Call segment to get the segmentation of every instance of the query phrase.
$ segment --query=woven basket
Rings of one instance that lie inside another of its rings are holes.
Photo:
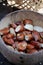
[[[6,58],[11,62],[16,64],[14,65],[33,65],[39,62],[43,61],[43,50],[40,50],[40,51],[36,53],[30,54],[20,53],[16,51],[18,50],[14,50],[10,45],[10,47],[5,44],[1,37],[0,38],[0,51],[4,56]],[[17,11],[9,14],[2,19],[0,23],[0,29],[4,29],[3,28],[8,26],[10,23],[24,20],[25,19],[29,19],[33,20],[33,24],[39,26],[43,27],[43,16],[37,13],[27,10],[20,10],[22,11]]]
[[[43,5],[43,0],[7,0],[10,6],[11,4],[12,7],[15,6],[20,9],[28,9],[34,11],[38,11]]]

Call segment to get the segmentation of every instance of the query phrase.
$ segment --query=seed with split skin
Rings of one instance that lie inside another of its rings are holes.
[[[14,40],[13,39],[9,39],[5,37],[7,36],[4,36],[2,37],[5,42],[10,45],[14,44]]]
[[[34,30],[38,32],[43,32],[43,28],[38,26],[34,26]]]
[[[32,34],[28,34],[26,35],[25,36],[25,40],[28,41],[32,40],[33,39]]]
[[[12,35],[13,33],[15,37],[16,35],[16,34],[13,28],[10,28],[10,32]]]
[[[27,45],[28,44],[24,41],[21,42],[20,41],[18,45],[17,43],[17,49],[20,51],[24,51],[26,49]]]
[[[33,31],[33,25],[29,24],[27,24],[23,27],[27,30]]]
[[[26,35],[31,34],[31,31],[23,31],[23,34]]]
[[[15,23],[11,23],[10,26],[15,29],[17,26]]]
[[[15,32],[22,32],[24,30],[24,26],[22,25],[18,25],[15,30]]]
[[[27,50],[27,53],[31,54],[34,53],[39,52],[35,49],[30,49],[32,50]]]
[[[14,34],[13,34],[10,33],[5,36],[8,38],[14,38]]]
[[[26,19],[22,22],[25,24],[32,24],[34,22],[30,19]]]
[[[1,30],[0,31],[0,35],[3,35],[9,33],[9,28],[5,28]]]
[[[40,32],[40,35],[42,39],[43,37],[43,32]]]
[[[38,32],[37,31],[33,31],[32,33],[33,37],[35,40],[36,41],[40,40],[40,36]]]
[[[34,45],[28,44],[27,45],[27,49],[29,50],[34,49]]]
[[[22,33],[18,33],[17,36],[17,40],[24,40],[24,34]]]

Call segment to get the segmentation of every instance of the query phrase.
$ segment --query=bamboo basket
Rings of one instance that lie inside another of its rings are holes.
[[[43,8],[43,0],[7,0],[9,5],[11,5],[11,7],[15,7],[14,6],[20,9],[28,9],[33,11],[37,11],[36,12],[41,8]]]

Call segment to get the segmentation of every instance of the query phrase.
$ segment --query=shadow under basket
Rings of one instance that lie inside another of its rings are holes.
[[[41,61],[43,61],[43,50],[40,51],[32,54],[27,54],[18,52],[7,47],[7,46],[2,39],[0,35],[0,51],[4,56],[6,58],[11,62],[15,64],[26,65],[33,65]],[[16,22],[21,21],[25,19],[29,19],[33,20],[33,24],[39,26],[43,27],[43,16],[35,12],[27,10],[19,10],[14,12],[13,12],[5,16],[0,22],[0,29],[2,29],[6,27],[12,22]]]

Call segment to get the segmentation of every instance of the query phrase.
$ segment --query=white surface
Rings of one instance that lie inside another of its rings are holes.
[[[43,28],[39,26],[34,26],[34,30],[38,31],[39,32],[43,32]]]
[[[29,24],[27,24],[23,27],[28,30],[33,31],[33,25]]]

